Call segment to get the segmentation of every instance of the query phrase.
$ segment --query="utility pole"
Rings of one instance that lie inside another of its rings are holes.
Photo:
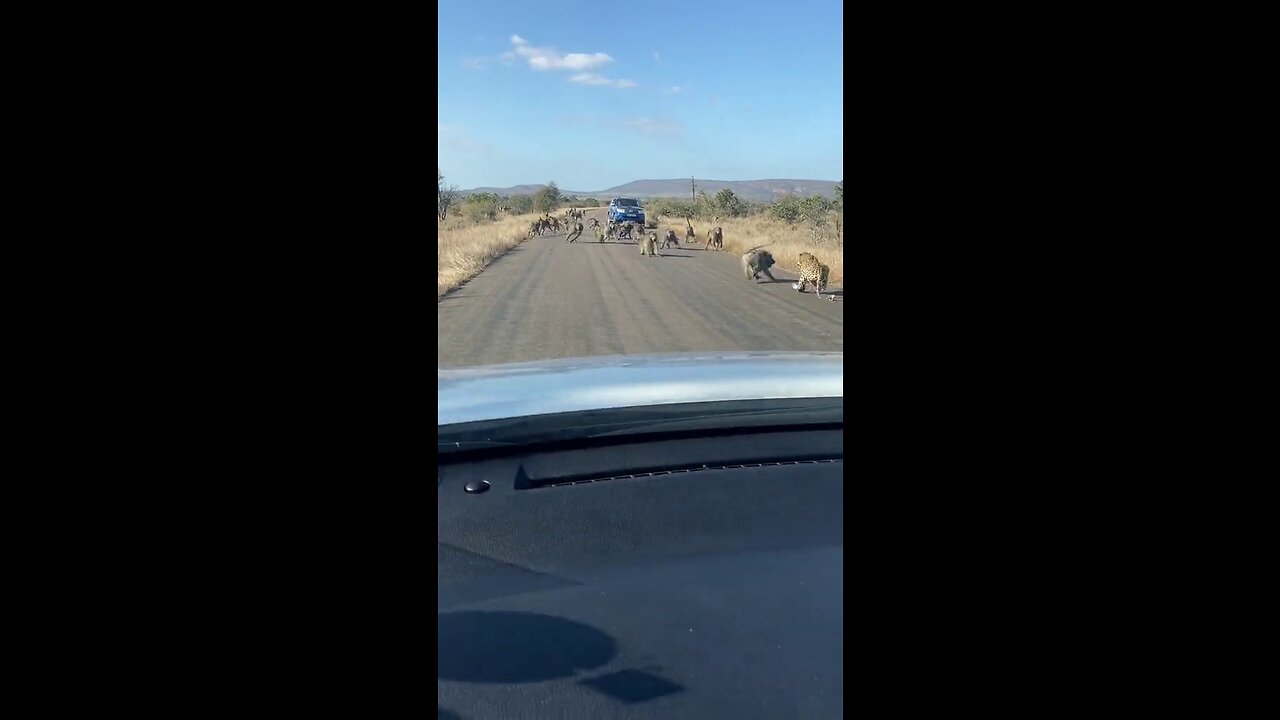
[[[694,179],[691,175],[691,201],[696,204],[696,184],[694,183]]]

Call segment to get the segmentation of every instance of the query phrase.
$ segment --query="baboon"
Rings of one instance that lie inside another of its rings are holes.
[[[665,249],[670,246],[674,246],[678,248],[680,244],[675,231],[668,229],[665,235],[661,247]]]
[[[590,227],[594,229],[598,227],[600,223],[597,218],[593,217],[590,220]]]
[[[716,250],[723,250],[723,236],[721,227],[716,227],[710,231],[709,230],[707,244],[704,250],[706,250],[714,246]]]
[[[656,233],[651,233],[646,237],[643,236],[637,241],[640,246],[640,251],[642,256],[646,255],[652,257],[656,255],[655,248],[655,243],[657,239]]]
[[[686,243],[691,243],[695,241],[696,235],[694,228],[692,226],[689,218],[686,218],[687,228],[685,235],[685,239]]]
[[[597,226],[592,228],[597,238],[597,243],[603,243],[605,240],[605,233],[600,229],[601,228]]]
[[[761,272],[771,281],[776,282],[769,269],[775,262],[771,254],[764,250],[752,250],[742,256],[742,266],[746,279],[758,281]]]
[[[570,243],[576,242],[578,238],[582,235],[584,228],[583,223],[579,222],[574,224],[573,230],[566,239]]]
[[[633,239],[631,233],[633,228],[633,224],[629,222],[625,222],[619,227],[618,236],[618,240],[627,239]]]

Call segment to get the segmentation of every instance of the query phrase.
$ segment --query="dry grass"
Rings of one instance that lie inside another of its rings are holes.
[[[475,276],[494,259],[524,241],[531,222],[539,216],[538,212],[524,215],[502,217],[495,221],[475,225],[461,218],[449,217],[443,225],[438,224],[438,298]]]
[[[683,219],[664,217],[659,224],[659,238],[669,229],[673,229],[684,247],[705,247],[708,231],[718,224],[723,230],[726,251],[739,255],[756,248],[768,250],[781,268],[794,273],[800,252],[809,252],[831,268],[829,283],[843,285],[843,248],[832,239],[819,243],[812,239],[808,230],[799,223],[793,226],[766,216],[761,215],[745,218],[725,218],[714,224],[707,220],[694,220],[693,225],[697,234],[696,243],[684,245],[686,226]]]

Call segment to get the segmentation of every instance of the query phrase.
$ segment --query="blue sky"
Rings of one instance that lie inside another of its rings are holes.
[[[843,180],[843,9],[840,0],[792,0],[788,2],[666,2],[578,3],[540,0],[482,2],[440,0],[438,114],[439,166],[448,183],[463,188],[554,182],[563,190],[599,191],[636,179],[693,177],[718,180],[750,180],[776,178]]]

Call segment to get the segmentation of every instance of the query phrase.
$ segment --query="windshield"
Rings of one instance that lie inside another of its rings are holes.
[[[843,352],[844,277],[843,128],[843,4],[837,0],[803,0],[774,12],[734,12],[732,33],[726,35],[724,7],[657,0],[642,12],[605,17],[564,0],[529,4],[500,0],[495,4],[443,3],[438,6],[437,370],[549,361],[736,352]],[[803,72],[778,60],[797,57]]]

